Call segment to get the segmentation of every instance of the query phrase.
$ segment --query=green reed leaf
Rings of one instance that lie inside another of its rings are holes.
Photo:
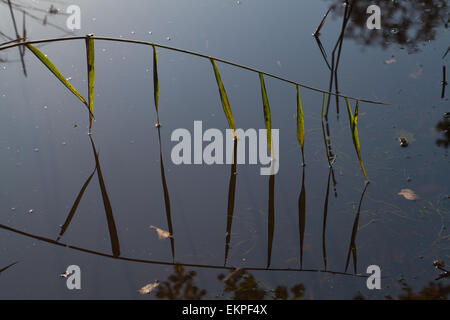
[[[267,131],[267,142],[268,148],[272,157],[273,157],[273,153],[271,141],[271,118],[270,107],[269,103],[265,86],[264,78],[262,73],[259,73],[259,77],[260,81],[262,98],[264,114],[265,127]]]
[[[302,106],[300,96],[299,90],[299,86],[297,85],[296,84],[297,100],[297,139],[301,147],[302,153],[302,159],[304,164],[304,140],[305,136],[304,127],[304,119]]]
[[[81,95],[66,79],[59,71],[49,59],[39,50],[31,44],[26,44],[26,45],[35,56],[54,74],[76,97],[80,99],[80,100],[88,109],[91,114],[93,113],[90,111],[88,103],[86,101]]]
[[[92,127],[93,101],[95,78],[95,61],[94,40],[91,35],[87,35],[85,40],[86,44],[87,67],[88,75],[88,104],[90,112],[89,119],[89,132],[91,132]]]
[[[235,127],[234,120],[226,92],[222,82],[220,74],[214,59],[210,58],[214,71],[215,76],[218,86],[222,105],[225,115],[229,124],[229,126],[235,139],[237,138],[236,134],[235,133]]]
[[[350,125],[352,136],[353,142],[358,158],[361,168],[366,180],[368,180],[368,178],[363,165],[360,152],[360,144],[359,140],[357,127],[358,111],[358,99],[356,102],[355,111],[355,115],[354,117],[348,99],[349,98],[345,98],[348,112]]]

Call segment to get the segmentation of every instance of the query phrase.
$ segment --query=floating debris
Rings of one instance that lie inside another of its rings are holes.
[[[155,226],[151,225],[150,226],[151,229],[155,229],[157,233],[159,239],[166,239],[172,236],[171,235],[169,232]]]
[[[385,64],[391,64],[396,62],[396,60],[393,56],[392,58],[384,61]]]
[[[402,196],[406,199],[409,200],[415,200],[419,198],[415,193],[413,190],[409,189],[401,189],[401,191],[397,194]]]
[[[410,77],[410,78],[414,79],[418,79],[423,73],[423,69],[422,65],[420,65],[415,72],[414,72],[409,75]]]
[[[406,139],[406,138],[403,137],[399,137],[400,144],[402,147],[406,147],[410,144],[409,143]]]
[[[138,292],[141,294],[148,294],[152,292],[155,288],[159,286],[159,282],[157,280],[153,283],[150,283],[141,288]]]
[[[444,262],[439,260],[435,260],[433,263],[434,267],[437,268],[441,268],[445,267],[445,263]]]

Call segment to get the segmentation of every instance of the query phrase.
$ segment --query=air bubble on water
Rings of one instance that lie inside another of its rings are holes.
[[[69,77],[65,79],[68,81],[72,79],[73,78]]]
[[[391,31],[392,34],[396,34],[400,31],[396,28],[392,28]]]
[[[64,140],[64,142],[62,142],[62,145],[66,145],[67,144]]]
[[[131,34],[134,35],[135,33],[135,31],[131,31]]]
[[[39,152],[39,148],[34,148],[33,151],[35,152]]]
[[[29,212],[27,213],[32,214],[34,210],[32,209],[31,209],[27,211]]]
[[[106,49],[104,48],[103,47],[102,52],[106,52]]]
[[[152,31],[148,31],[148,34],[151,35],[152,35]]]
[[[12,210],[10,211],[15,211],[17,209],[14,207],[9,208]]]
[[[171,37],[167,36],[169,37],[166,37],[166,40],[169,41],[171,40]]]
[[[47,109],[49,107],[46,105],[42,108]]]

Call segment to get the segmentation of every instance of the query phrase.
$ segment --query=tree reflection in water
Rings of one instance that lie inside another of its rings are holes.
[[[196,271],[188,271],[186,272],[184,267],[180,265],[174,265],[174,272],[169,276],[167,281],[161,282],[157,289],[156,293],[156,297],[160,299],[176,300],[180,300],[184,299],[189,300],[199,300],[203,298],[206,294],[206,290],[202,290],[193,284],[194,277],[196,276]]]
[[[231,273],[228,277],[221,273],[217,277],[218,280],[224,283],[223,293],[222,298],[227,298],[237,300],[254,300],[271,299],[282,300],[299,299],[303,298],[305,291],[305,287],[301,284],[297,284],[290,288],[283,286],[277,286],[274,290],[270,290],[264,287],[261,282],[256,279],[252,274],[245,270],[240,270]],[[177,300],[199,300],[205,297],[208,291],[199,288],[193,283],[197,274],[195,271],[188,271],[181,265],[175,265],[173,273],[169,275],[168,280],[160,283],[156,290],[155,296],[160,299]]]
[[[353,7],[351,15],[351,20],[345,32],[345,38],[351,38],[361,44],[379,46],[383,48],[388,48],[392,43],[396,43],[401,46],[407,48],[410,53],[419,51],[418,45],[421,43],[434,40],[439,27],[443,26],[447,29],[450,19],[448,9],[449,5],[447,0],[435,0],[385,1],[359,0],[357,1],[351,1]],[[378,5],[381,9],[381,30],[371,30],[366,27],[366,22],[369,15],[366,13],[367,7],[374,4]],[[331,4],[335,7],[333,11],[333,16],[339,18],[343,17],[344,7],[340,5],[342,1],[333,0]]]
[[[448,148],[450,144],[450,121],[448,118],[444,118],[438,122],[436,126],[436,130],[441,133],[443,137],[440,138],[436,140],[436,145],[441,147]]]
[[[441,282],[437,283],[433,282],[429,282],[429,284],[419,291],[415,292],[409,285],[404,282],[401,282],[402,286],[402,290],[404,293],[397,296],[385,296],[386,299],[391,300],[447,300],[450,296],[450,285],[445,285]],[[364,296],[359,292],[353,299],[360,300],[365,300],[369,298]]]

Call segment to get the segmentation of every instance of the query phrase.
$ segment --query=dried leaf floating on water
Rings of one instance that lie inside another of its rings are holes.
[[[397,193],[405,198],[405,199],[410,200],[415,200],[419,198],[415,193],[413,190],[409,189],[401,189],[401,191]]]
[[[141,294],[148,294],[152,292],[155,288],[159,286],[159,282],[157,281],[153,282],[155,283],[150,283],[141,288],[138,292]]]
[[[159,239],[166,239],[170,237],[172,237],[171,236],[170,232],[164,230],[155,226],[151,225],[150,224],[150,228],[155,230],[157,233]]]

